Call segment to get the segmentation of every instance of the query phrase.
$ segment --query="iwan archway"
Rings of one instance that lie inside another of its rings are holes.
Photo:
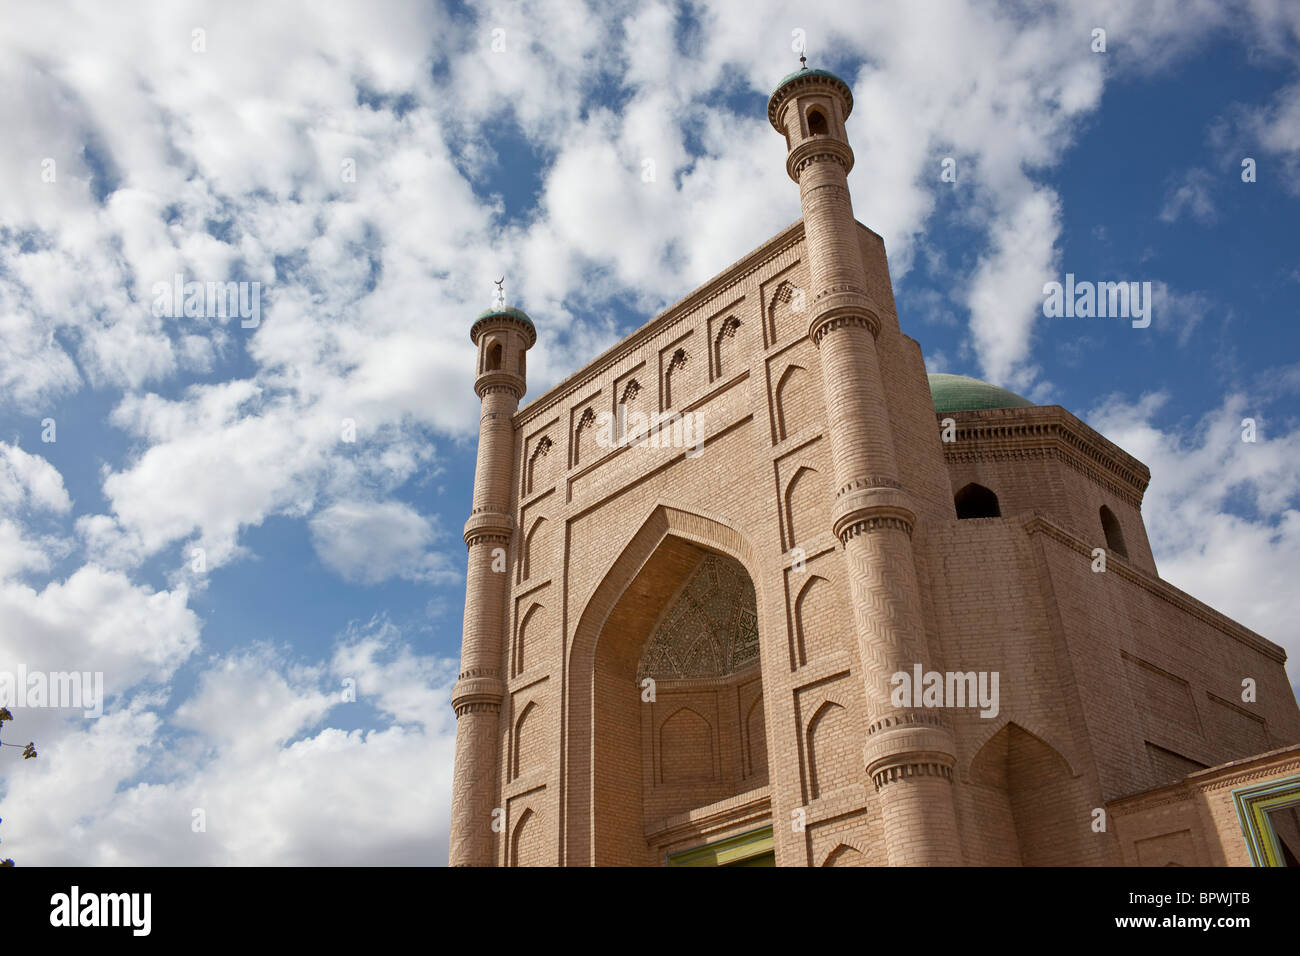
[[[566,715],[566,863],[605,865],[662,865],[669,853],[770,824],[767,737],[761,666],[760,614],[752,576],[744,563],[750,553],[736,530],[719,521],[663,506],[655,509],[598,586],[579,622],[569,662],[569,705]]]

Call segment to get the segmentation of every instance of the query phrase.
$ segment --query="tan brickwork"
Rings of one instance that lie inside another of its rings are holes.
[[[1243,832],[1243,823],[1233,793],[1269,783],[1288,784],[1300,800],[1300,746],[1294,745],[1197,771],[1176,783],[1111,802],[1109,808],[1124,864],[1146,866],[1254,866]],[[1294,840],[1293,815],[1274,822],[1284,839]]]
[[[509,316],[502,315],[477,322],[472,336],[479,347],[478,374],[475,384],[482,408],[473,508],[465,529],[468,556],[466,602],[460,674],[451,699],[457,715],[457,746],[453,777],[452,832],[449,854],[451,865],[489,865],[497,860],[496,838],[501,780],[496,751],[506,676],[502,623],[507,618],[506,592],[509,582],[505,558],[516,524],[512,511],[515,460],[521,447],[512,418],[525,389],[524,356],[536,335]],[[541,828],[532,822],[528,830],[541,833]]]
[[[770,104],[802,202],[804,217],[521,409],[523,359],[533,331],[508,315],[475,323],[483,415],[472,513],[465,529],[469,553],[452,812],[452,863],[484,865],[662,865],[667,855],[771,825],[778,866],[1248,863],[1227,778],[1285,772],[1300,725],[1280,648],[1159,579],[1141,516],[1148,469],[1057,405],[935,414],[919,345],[900,330],[881,238],[854,220],[845,177],[854,159],[843,129],[852,96],[839,80],[810,72],[784,85]],[[639,669],[652,637],[679,623],[688,586],[710,556],[729,568],[719,607],[736,604],[738,581],[751,583],[758,654],[729,669],[692,650],[649,690]],[[893,674],[924,670],[998,676],[997,708],[895,706]],[[953,496],[972,482],[996,494],[1000,517],[958,519]],[[650,432],[610,435],[599,422],[622,409],[650,416]],[[1108,544],[1101,508],[1119,522],[1127,557]],[[828,131],[809,133],[808,109],[821,111]],[[944,418],[954,419],[956,441],[942,441]]]

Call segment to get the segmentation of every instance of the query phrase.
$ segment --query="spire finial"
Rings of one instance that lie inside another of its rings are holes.
[[[806,55],[802,51],[799,58],[801,65],[801,70],[807,70],[806,61]]]
[[[496,280],[494,284],[497,286],[497,304],[498,308],[504,308],[505,304],[505,298],[503,284],[505,278],[504,274],[500,279]]]

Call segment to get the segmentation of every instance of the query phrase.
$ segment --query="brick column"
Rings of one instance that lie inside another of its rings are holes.
[[[789,77],[773,95],[768,112],[774,126],[788,137],[787,172],[799,184],[811,278],[809,336],[820,351],[836,489],[832,513],[833,530],[845,550],[869,726],[864,752],[864,768],[881,801],[888,860],[891,865],[951,865],[961,863],[951,781],[955,750],[946,720],[939,712],[891,706],[891,674],[929,663],[911,540],[916,515],[899,480],[876,343],[882,322],[868,290],[847,183],[854,158],[843,127],[853,103],[847,84],[825,71],[805,71]],[[820,112],[826,132],[814,132],[812,111]]]
[[[450,865],[490,866],[497,863],[497,833],[493,831],[493,811],[500,806],[500,712],[505,693],[504,649],[508,639],[508,555],[515,524],[511,512],[514,477],[515,435],[512,418],[525,391],[522,354],[536,338],[530,327],[507,315],[491,315],[476,322],[471,335],[480,347],[479,374],[474,385],[482,406],[472,512],[463,532],[468,550],[465,607],[460,674],[451,696],[457,719],[449,856]],[[485,352],[494,346],[500,350],[498,367],[490,368]]]

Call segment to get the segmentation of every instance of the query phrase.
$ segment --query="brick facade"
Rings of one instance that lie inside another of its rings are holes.
[[[1096,828],[1097,812],[1136,793],[1182,786],[1204,768],[1300,742],[1300,718],[1278,647],[1159,580],[1140,512],[1148,470],[1059,406],[935,413],[919,345],[899,329],[882,239],[854,220],[845,178],[853,160],[844,130],[852,95],[839,79],[814,70],[788,79],[773,96],[769,116],[789,145],[788,169],[801,190],[804,217],[519,411],[532,328],[505,314],[476,322],[483,418],[473,512],[466,528],[469,560],[453,803],[451,863],[478,865],[661,865],[668,854],[771,826],[777,865],[1120,864],[1166,856],[1240,864],[1240,853],[1206,854],[1211,834],[1232,831],[1225,817],[1125,810],[1123,827]],[[892,674],[922,670],[998,675],[997,714],[973,707],[894,705]],[[958,519],[953,495],[973,482],[996,494],[1000,516]],[[754,622],[758,661],[731,651]],[[1245,677],[1257,682],[1254,702],[1241,701]],[[950,417],[956,440],[940,439]]]

